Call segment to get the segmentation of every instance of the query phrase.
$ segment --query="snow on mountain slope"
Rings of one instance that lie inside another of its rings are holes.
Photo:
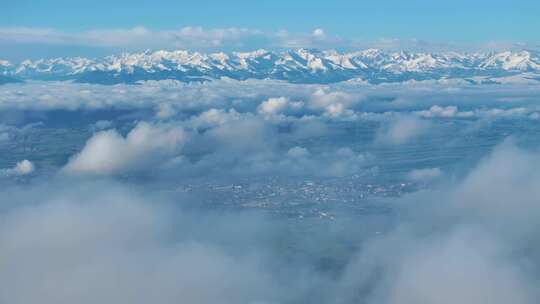
[[[503,53],[494,54],[481,64],[481,67],[486,68],[490,68],[508,70],[519,70],[523,71],[540,70],[540,59],[538,54],[531,54],[531,52],[523,51],[516,53],[508,52],[501,52]]]
[[[375,49],[346,53],[308,49],[297,49],[280,52],[258,50],[251,52],[218,53],[206,54],[182,50],[127,53],[95,59],[81,58],[63,58],[28,60],[15,64],[0,60],[0,74],[11,79],[70,80],[81,82],[109,84],[122,83],[135,83],[139,81],[172,79],[186,82],[203,81],[225,77],[241,80],[248,79],[277,79],[297,83],[330,83],[358,79],[372,83],[461,79],[474,79],[478,77],[488,80],[493,77],[506,77],[510,79],[525,79],[529,82],[538,81],[540,73],[540,56],[538,52],[530,51],[468,54],[453,52],[434,53],[418,52],[387,52]],[[519,77],[524,73],[529,73],[527,77]]]

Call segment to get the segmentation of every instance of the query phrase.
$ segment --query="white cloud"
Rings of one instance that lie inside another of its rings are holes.
[[[426,121],[421,120],[412,116],[400,116],[390,122],[388,126],[383,126],[379,131],[377,135],[376,141],[380,143],[387,144],[393,144],[397,145],[401,144],[405,144],[427,132],[430,124]]]
[[[515,117],[528,116],[539,110],[535,98],[540,92],[540,86],[530,86],[525,90],[519,86],[443,86],[402,84],[372,85],[359,85],[352,83],[341,83],[329,85],[292,84],[274,80],[250,80],[246,81],[224,80],[217,80],[209,82],[188,84],[172,81],[151,81],[138,85],[119,84],[112,86],[58,82],[31,82],[0,86],[0,110],[81,110],[116,109],[121,110],[148,109],[164,118],[184,112],[198,113],[214,109],[226,111],[233,109],[239,112],[275,111],[286,116],[324,116],[335,119],[351,119],[355,114],[375,116],[389,112],[413,113],[418,116],[426,118],[443,117],[452,118]],[[264,107],[272,103],[278,108],[273,109]],[[467,107],[466,112],[460,109]]]
[[[77,45],[98,47],[151,48],[206,48],[221,47],[225,45],[241,47],[243,44],[242,40],[265,35],[261,31],[241,28],[205,29],[201,27],[185,27],[177,30],[153,31],[141,26],[127,29],[97,29],[81,32],[65,32],[53,29],[15,27],[11,28],[0,28],[0,41],[12,43],[39,43],[47,45]]]
[[[325,37],[326,35],[324,30],[320,28],[315,28],[317,29],[313,30],[312,34],[314,37],[321,38]]]
[[[536,303],[539,278],[534,270],[538,266],[540,247],[536,241],[540,214],[540,157],[537,152],[522,151],[511,142],[505,142],[460,181],[392,200],[388,197],[376,204],[384,209],[382,217],[388,217],[387,205],[400,216],[390,216],[388,229],[367,239],[357,240],[359,222],[375,225],[381,214],[372,217],[357,198],[351,198],[351,206],[360,211],[363,221],[353,221],[354,228],[336,238],[321,231],[332,231],[348,220],[321,226],[310,223],[309,238],[294,236],[294,246],[313,257],[313,261],[291,262],[287,251],[283,262],[283,238],[289,235],[280,228],[260,228],[261,223],[244,226],[249,217],[222,218],[223,224],[200,216],[184,217],[156,203],[161,195],[142,187],[139,194],[128,193],[105,184],[97,186],[45,183],[42,192],[14,199],[1,187],[0,199],[8,211],[0,213],[0,258],[6,266],[0,274],[0,302],[42,303],[100,302],[113,300],[117,303],[180,302],[285,303],[317,297],[323,302],[350,303],[433,303],[442,299],[451,303]],[[174,159],[187,148],[200,152],[200,160],[178,164],[177,171],[191,168],[207,177],[218,172],[229,182],[242,174],[340,177],[365,171],[369,167],[370,155],[352,148],[331,146],[325,151],[311,148],[304,139],[333,133],[324,110],[321,116],[286,120],[287,132],[278,133],[275,123],[256,114],[259,105],[269,99],[250,96],[246,102],[201,102],[203,109],[175,125],[140,123],[124,137],[114,130],[96,133],[64,168],[69,173],[115,174],[157,167]],[[385,112],[375,117],[390,125],[383,127],[381,136],[389,136],[389,143],[406,143],[426,132],[430,125],[406,107],[407,116]],[[412,170],[408,177],[415,181],[443,177],[439,168]],[[342,262],[343,267],[329,275],[319,269],[321,259]],[[328,250],[324,245],[335,239],[351,248],[341,254],[342,250]],[[279,242],[279,248],[269,252],[265,246],[267,234]],[[317,270],[302,277],[304,263],[312,263]],[[243,254],[246,249],[263,252],[264,258]],[[200,129],[186,135],[179,124]],[[446,106],[431,112],[457,114]],[[311,89],[295,91],[295,99],[302,93],[309,99]],[[300,277],[293,283],[283,269]],[[58,291],[51,281],[67,287]],[[514,110],[512,115],[525,115],[522,110]],[[246,112],[229,109],[233,104]],[[208,236],[207,228],[218,231]],[[330,99],[329,105],[340,99]]]
[[[35,169],[34,164],[30,161],[25,159],[17,163],[16,164],[13,168],[0,170],[0,174],[6,176],[20,176],[27,175],[33,173]]]
[[[256,29],[235,27],[225,28],[205,28],[197,26],[189,26],[178,29],[156,31],[140,26],[131,28],[105,29],[95,29],[79,32],[69,32],[48,28],[8,27],[0,28],[0,44],[12,47],[19,45],[24,51],[24,46],[30,44],[46,46],[55,45],[65,45],[98,48],[127,50],[166,49],[213,50],[250,50],[261,48],[309,47],[331,48],[339,44],[353,46],[353,42],[326,34],[321,29],[317,29],[310,33],[293,33],[286,31],[264,31]]]
[[[274,115],[278,114],[287,107],[289,102],[288,98],[284,97],[281,97],[277,98],[271,98],[261,103],[258,107],[258,112],[265,115]]]
[[[68,56],[81,56],[85,51],[90,54],[97,49],[108,52],[140,51],[150,49],[183,49],[204,51],[213,50],[232,50],[237,51],[264,48],[272,49],[281,48],[296,48],[345,49],[352,50],[373,48],[391,50],[432,51],[478,51],[540,49],[540,45],[532,43],[518,43],[496,42],[480,44],[446,43],[434,42],[416,39],[401,39],[383,38],[372,40],[343,38],[326,32],[321,27],[307,33],[291,32],[287,30],[268,31],[252,28],[233,27],[225,28],[205,28],[198,26],[188,26],[177,29],[161,30],[152,30],[142,26],[136,26],[131,28],[116,28],[94,29],[83,31],[64,31],[52,28],[20,27],[0,27],[0,45],[11,53],[20,56],[26,53],[34,57],[53,46],[77,46],[77,53],[73,53]],[[63,52],[57,56],[66,56]]]
[[[257,107],[257,112],[267,118],[279,118],[280,115],[298,115],[305,114],[306,110],[304,108],[305,103],[301,101],[292,101],[287,97],[272,97],[260,103]]]
[[[423,117],[429,118],[434,117],[443,117],[448,118],[455,117],[458,112],[458,107],[454,106],[440,107],[442,106],[434,105],[429,110],[419,111],[418,114]]]
[[[449,303],[534,303],[538,296],[538,283],[540,279],[536,271],[530,269],[532,265],[538,265],[540,248],[536,241],[540,208],[537,199],[540,187],[539,153],[520,149],[510,140],[500,145],[465,177],[456,183],[442,183],[439,189],[418,192],[399,199],[400,224],[392,230],[364,245],[364,250],[350,263],[340,282],[336,293],[345,301],[356,298],[357,294],[349,288],[369,290],[366,303],[434,303],[442,301]]]
[[[524,107],[520,107],[505,109],[497,108],[485,109],[487,108],[476,109],[468,111],[459,111],[458,106],[449,106],[443,107],[436,105],[434,105],[427,110],[417,111],[416,114],[421,117],[428,118],[486,118],[509,117],[526,117],[532,110]],[[530,119],[535,119],[534,112],[529,115]]]
[[[480,235],[466,231],[459,231],[442,240],[436,240],[431,243],[419,245],[410,255],[406,255],[399,265],[395,280],[391,284],[386,303],[436,303],[440,301],[455,303],[517,303],[524,304],[534,302],[534,288],[525,279],[525,274],[503,257],[504,250],[499,248],[500,244],[492,240],[490,236]]]
[[[27,187],[25,193],[15,193],[9,200],[20,206],[0,213],[0,258],[4,263],[0,277],[0,302],[9,303],[116,303],[120,304],[135,303],[271,303],[285,301],[287,296],[280,296],[272,269],[265,266],[258,252],[261,247],[238,253],[238,248],[251,237],[250,233],[233,233],[230,246],[222,245],[224,229],[236,228],[229,231],[253,231],[259,238],[265,230],[263,222],[251,225],[249,217],[217,216],[213,219],[204,215],[191,216],[173,208],[169,208],[155,197],[145,197],[145,191],[136,192],[104,182],[96,184],[51,183],[43,189]],[[8,201],[2,188],[2,206],[7,205]],[[213,232],[213,225],[224,227]],[[199,225],[206,222],[213,223],[205,227]],[[197,231],[195,236],[187,231]]]
[[[124,173],[144,169],[158,165],[165,160],[177,155],[182,144],[185,139],[185,132],[180,128],[155,125],[143,122],[141,122],[124,137],[115,130],[104,131],[94,134],[86,143],[84,147],[79,153],[72,157],[64,168],[65,173],[78,174],[93,174],[100,175]]]
[[[232,121],[239,120],[242,118],[242,114],[238,113],[233,109],[226,111],[222,109],[218,109],[212,108],[196,116],[191,117],[187,123],[187,125],[197,128],[207,128],[219,126]]]
[[[311,95],[309,106],[313,108],[318,110],[322,109],[327,116],[334,117],[338,117],[344,115],[349,115],[353,112],[348,108],[359,100],[359,96],[352,95],[346,92],[338,91],[333,91],[327,92],[324,88],[319,88]]]

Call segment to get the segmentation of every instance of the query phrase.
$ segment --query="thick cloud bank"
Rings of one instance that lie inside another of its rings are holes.
[[[191,229],[199,229],[196,224],[175,223],[179,218],[173,219],[167,206],[154,206],[131,192],[109,185],[87,185],[83,187],[75,186],[72,191],[46,191],[40,189],[7,202],[22,205],[1,214],[0,230],[2,269],[0,276],[0,298],[2,302],[19,303],[150,303],[217,303],[253,303],[275,297],[277,292],[270,277],[261,270],[256,257],[229,254],[216,243],[188,239]],[[37,205],[27,205],[38,195],[44,196]]]
[[[63,170],[70,173],[111,174],[135,171],[141,168],[146,168],[150,166],[159,165],[162,160],[167,157],[173,156],[177,153],[184,139],[184,131],[180,128],[164,128],[153,126],[147,123],[140,123],[124,137],[114,130],[104,131],[98,132],[91,138],[87,142],[82,151],[73,157]]]
[[[293,240],[309,252],[299,261],[286,256],[293,253],[278,244],[288,238],[282,221],[273,221],[251,214],[236,214],[204,211],[188,212],[155,193],[133,190],[109,181],[93,182],[56,180],[24,189],[2,189],[3,210],[0,214],[0,254],[3,266],[0,275],[1,302],[18,303],[87,303],[104,302],[127,303],[216,303],[291,303],[307,301],[314,303],[472,303],[534,303],[538,296],[540,247],[535,242],[539,209],[536,198],[540,183],[537,152],[524,151],[511,142],[504,142],[459,183],[394,200],[402,219],[382,234],[369,234],[357,239],[359,222],[347,223],[344,241],[356,244],[337,273],[316,270],[316,261],[326,255],[323,249],[333,242],[333,232],[321,229],[314,235]],[[287,152],[294,158],[307,157],[310,151],[295,146]],[[319,244],[312,248],[311,240]]]

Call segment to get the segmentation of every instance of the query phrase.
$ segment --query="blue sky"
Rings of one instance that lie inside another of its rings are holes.
[[[82,43],[85,49],[95,48],[96,43],[89,39],[87,44],[80,42],[88,37],[77,34],[98,31],[108,38],[111,31],[118,30],[144,29],[150,32],[174,31],[187,27],[200,27],[206,31],[226,28],[245,29],[264,32],[264,35],[250,35],[241,43],[231,44],[224,40],[216,43],[216,47],[244,48],[255,48],[269,45],[268,40],[273,40],[276,33],[286,30],[290,38],[295,35],[295,43],[303,44],[307,35],[317,28],[322,29],[326,37],[336,38],[327,43],[338,45],[344,41],[372,41],[380,39],[420,40],[441,43],[459,43],[478,44],[498,41],[511,42],[538,43],[540,39],[540,0],[515,0],[511,1],[493,0],[468,0],[438,1],[418,0],[354,1],[350,0],[316,1],[298,0],[248,1],[244,0],[230,1],[174,1],[170,0],[158,1],[96,0],[92,1],[70,0],[0,0],[4,2],[0,11],[0,46],[10,46],[8,52],[15,52],[14,45],[22,42],[29,47],[47,43],[52,46],[48,51],[55,49],[77,51]],[[161,47],[172,48],[176,47],[197,48],[195,44],[178,43],[174,44],[156,43],[148,43],[148,48]],[[109,50],[134,47],[131,39],[129,45],[106,45]],[[26,28],[21,39],[17,36],[20,28]],[[139,39],[137,43],[138,49],[144,45],[143,39]],[[34,32],[29,39],[29,28],[40,34],[36,37]],[[124,40],[111,37],[112,42]],[[97,43],[100,50],[104,47],[103,43]],[[58,44],[58,35],[62,36],[62,42]],[[44,28],[55,33],[44,33]]]
[[[450,1],[404,0],[368,1],[339,0],[329,1],[286,0],[260,1],[210,1],[206,0],[190,1],[156,1],[96,0],[92,1],[70,0],[6,0],[0,11],[0,26],[48,27],[66,30],[84,30],[96,28],[120,28],[142,26],[157,30],[170,29],[186,26],[201,26],[209,28],[230,27],[242,27],[273,30],[307,31],[319,26],[336,35],[354,38],[414,38],[434,40],[454,40],[473,41],[501,39],[538,40],[540,25],[540,1],[535,0],[489,1],[480,0],[472,1],[456,0]]]

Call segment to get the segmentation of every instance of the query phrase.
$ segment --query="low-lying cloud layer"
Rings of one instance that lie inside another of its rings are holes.
[[[288,175],[345,176],[354,174],[359,170],[377,170],[371,150],[375,145],[383,149],[392,149],[439,137],[450,136],[443,144],[451,146],[456,139],[447,132],[453,127],[464,136],[470,136],[498,121],[510,120],[532,123],[537,120],[540,112],[536,100],[539,89],[535,86],[494,85],[490,86],[464,86],[421,84],[384,85],[378,86],[347,83],[332,85],[297,85],[274,81],[258,80],[242,81],[223,80],[197,84],[183,84],[171,81],[149,82],[138,85],[124,85],[108,86],[66,83],[49,83],[33,82],[0,87],[0,116],[6,124],[0,127],[0,147],[8,150],[11,145],[24,140],[32,131],[32,126],[42,128],[60,120],[70,128],[84,128],[88,134],[83,138],[84,146],[77,146],[78,152],[67,159],[63,171],[70,174],[115,175],[167,172],[183,176],[196,176],[204,172],[232,172],[233,176],[274,173]],[[421,182],[434,173],[418,171],[409,175],[409,180]],[[321,143],[323,147],[317,147],[317,140],[330,140],[342,138],[340,143]],[[423,168],[408,168],[404,173]],[[31,158],[25,154],[20,158]]]
[[[247,112],[257,113],[267,116],[292,116],[296,117],[310,115],[352,119],[394,112],[411,113],[423,118],[487,118],[499,116],[519,116],[534,115],[539,109],[535,102],[540,89],[538,85],[474,85],[421,83],[374,85],[352,83],[343,83],[331,85],[309,85],[293,84],[272,80],[250,80],[244,81],[219,80],[210,82],[186,84],[174,81],[150,81],[137,85],[118,85],[112,86],[70,83],[66,82],[33,82],[0,86],[0,111],[90,110],[154,110],[157,118],[166,119],[174,117],[184,111],[204,111],[214,108],[228,111],[233,109],[240,113]]]
[[[296,85],[273,81],[219,81],[204,83],[149,82],[134,86],[124,85],[108,86],[33,82],[0,86],[0,269],[0,302],[5,303],[250,303],[513,303],[534,304],[540,295],[540,248],[536,240],[540,215],[540,154],[538,144],[538,86],[468,86],[412,84],[374,86],[350,83],[331,85]]]
[[[16,303],[94,303],[98,301],[121,303],[175,303],[179,302],[202,303],[291,303],[306,301],[314,303],[390,303],[447,302],[534,303],[538,295],[538,247],[534,243],[539,209],[535,199],[540,180],[537,173],[538,153],[521,150],[510,141],[498,147],[462,181],[454,185],[447,184],[441,189],[412,195],[394,201],[402,219],[384,233],[357,238],[356,221],[346,226],[345,242],[358,245],[348,255],[342,269],[335,273],[316,270],[316,261],[325,255],[323,248],[332,245],[333,232],[322,229],[312,236],[290,240],[308,246],[310,239],[320,240],[320,250],[311,248],[306,256],[299,260],[286,258],[291,249],[280,248],[277,242],[286,232],[283,220],[271,220],[252,214],[236,214],[205,211],[189,212],[182,210],[183,201],[172,204],[154,193],[141,189],[136,191],[108,181],[94,182],[55,180],[21,190],[3,189],[4,196],[0,228],[1,257],[4,267],[0,275],[1,301]],[[308,156],[310,151],[296,146],[287,152],[294,158]]]

